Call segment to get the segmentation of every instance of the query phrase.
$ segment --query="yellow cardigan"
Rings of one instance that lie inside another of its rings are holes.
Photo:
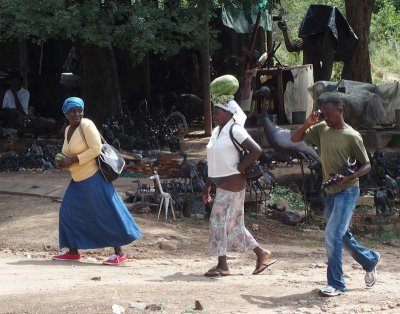
[[[84,118],[81,120],[81,124],[87,144],[87,146],[80,133],[79,127],[77,127],[71,137],[69,143],[67,140],[67,136],[70,126],[66,127],[62,152],[66,157],[77,156],[79,160],[79,162],[72,164],[69,168],[73,181],[81,181],[90,177],[96,173],[99,168],[97,164],[96,158],[101,152],[101,140],[99,132],[93,122],[88,119]]]

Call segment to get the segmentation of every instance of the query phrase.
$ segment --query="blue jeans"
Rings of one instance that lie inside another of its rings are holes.
[[[325,242],[328,259],[327,278],[329,285],[342,291],[346,291],[345,282],[343,278],[342,263],[342,247],[344,247],[358,263],[362,266],[364,270],[368,272],[373,270],[377,263],[378,259],[377,253],[370,251],[359,245],[349,230],[349,224],[353,215],[354,211],[359,195],[359,187],[355,186],[341,191],[333,195],[328,195],[325,200],[324,217],[326,221],[325,234]]]

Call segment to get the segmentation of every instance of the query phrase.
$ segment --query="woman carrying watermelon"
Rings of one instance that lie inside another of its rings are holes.
[[[234,93],[238,90],[239,83],[233,75],[225,75],[214,80],[210,85],[211,99],[213,106],[213,122],[215,126],[210,139],[207,145],[208,177],[203,194],[203,200],[206,204],[211,202],[210,189],[212,183],[216,184],[216,195],[210,218],[209,232],[210,236],[209,247],[211,253],[218,256],[218,264],[204,274],[209,277],[230,275],[226,256],[228,251],[239,251],[244,252],[253,250],[257,257],[256,266],[253,275],[259,274],[272,263],[266,264],[271,254],[268,250],[261,248],[244,225],[244,203],[246,182],[245,169],[253,163],[259,156],[261,152],[261,148],[251,137],[243,127],[246,119],[246,115],[234,100]],[[250,152],[243,161],[239,163],[239,154],[232,141],[229,133],[231,126],[234,138],[245,148]]]

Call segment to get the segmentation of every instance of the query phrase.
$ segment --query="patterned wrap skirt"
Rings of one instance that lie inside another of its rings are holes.
[[[106,182],[100,171],[97,171],[93,176],[79,182],[71,181],[67,189],[62,202],[59,215],[59,240],[60,248],[65,248],[90,249],[108,247],[116,247],[128,244],[142,236],[140,231],[134,220],[111,182]]]
[[[245,190],[238,192],[233,192],[219,189],[217,187],[215,201],[211,211],[209,231],[210,241],[209,248],[210,253],[220,256],[226,256],[227,251],[244,252],[252,250],[258,246],[257,242],[245,227],[244,222],[244,204]]]

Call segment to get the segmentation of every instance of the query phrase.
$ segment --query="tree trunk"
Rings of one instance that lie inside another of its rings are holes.
[[[85,115],[96,122],[97,126],[105,120],[105,118],[118,113],[121,106],[121,98],[119,81],[117,67],[113,49],[99,47],[92,44],[82,46],[81,50],[83,65],[82,92],[85,103]]]
[[[212,131],[212,118],[210,96],[210,63],[209,44],[208,40],[209,36],[209,22],[208,17],[209,12],[208,1],[205,1],[201,4],[203,5],[202,18],[204,23],[203,32],[207,35],[203,37],[206,38],[203,44],[204,45],[201,50],[201,54],[202,62],[201,60],[202,82],[202,91],[204,114],[204,127],[205,135],[207,136],[211,135]]]
[[[370,83],[372,82],[371,72],[371,68],[368,43],[370,30],[371,19],[374,0],[345,0],[346,17],[350,25],[353,29],[359,40],[358,45],[351,61],[344,64],[342,75],[342,79],[344,79]]]

